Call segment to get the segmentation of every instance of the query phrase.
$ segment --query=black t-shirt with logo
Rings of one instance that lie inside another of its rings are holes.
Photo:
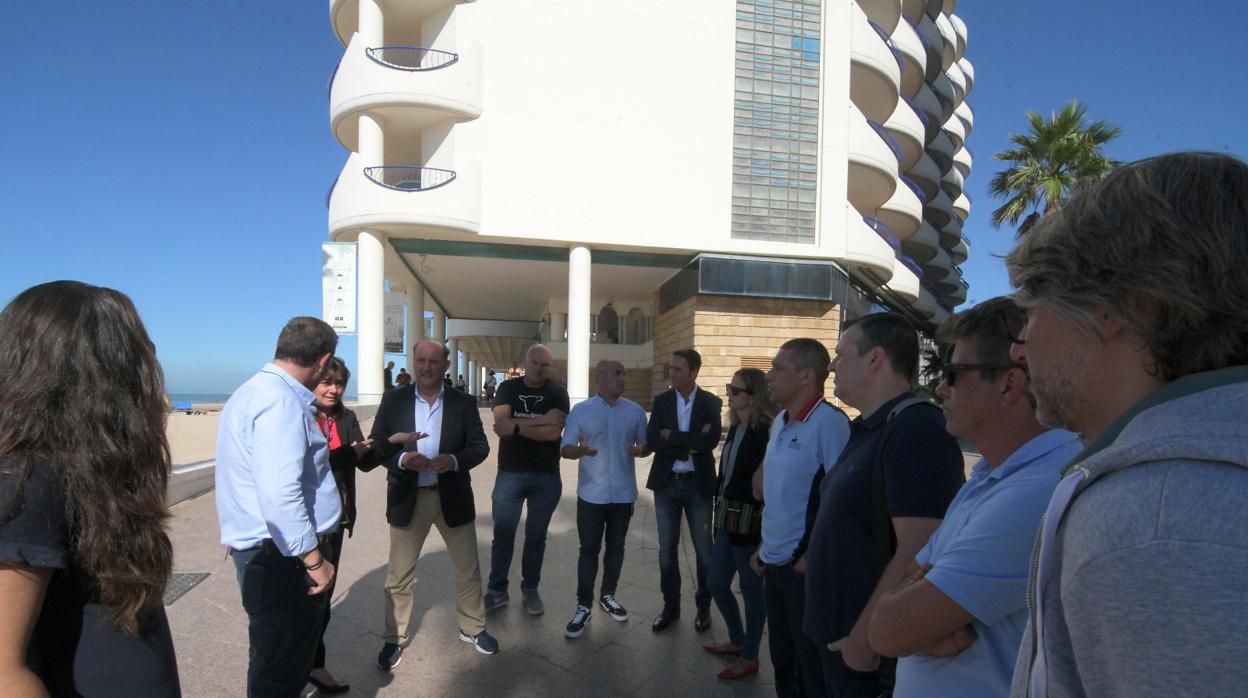
[[[567,391],[557,383],[549,380],[538,389],[525,385],[522,376],[504,381],[499,387],[495,395],[494,406],[509,405],[513,417],[522,419],[538,417],[558,408],[566,414],[570,409],[570,401]],[[500,470],[515,472],[538,472],[559,473],[560,441],[537,441],[521,436],[506,435],[500,439],[498,466]]]

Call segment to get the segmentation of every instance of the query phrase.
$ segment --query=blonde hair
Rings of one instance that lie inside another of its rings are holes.
[[[765,375],[761,370],[754,368],[742,368],[734,373],[734,377],[740,377],[750,393],[750,402],[747,420],[746,428],[766,427],[770,425],[775,415],[778,411],[776,404],[771,400],[766,383]],[[735,410],[730,410],[730,423],[735,425],[740,422]]]

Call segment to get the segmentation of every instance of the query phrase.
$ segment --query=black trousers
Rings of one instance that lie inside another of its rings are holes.
[[[249,617],[249,663],[247,677],[248,697],[279,698],[300,696],[308,681],[321,628],[326,602],[325,594],[311,595],[307,594],[311,581],[300,560],[263,548],[234,552],[233,556],[244,609]]]
[[[577,505],[577,526],[579,539],[578,576],[577,596],[579,605],[592,608],[594,597],[594,586],[598,569],[598,557],[605,537],[606,552],[603,556],[603,577],[600,589],[602,595],[615,594],[623,563],[625,539],[634,508],[633,503],[605,504],[594,504],[578,498]]]
[[[326,649],[324,641],[325,632],[329,624],[331,615],[331,603],[337,579],[337,570],[340,561],[345,532],[342,528],[330,535],[327,545],[329,549],[329,558],[336,570],[334,579],[323,594],[325,607],[321,630],[312,667],[313,669],[324,668],[326,664]]]
[[[819,649],[826,689],[830,698],[880,698],[882,691],[880,684],[880,675],[878,671],[860,672],[848,667],[844,662],[840,652],[830,652],[824,646]]]
[[[781,698],[798,697],[816,698],[826,695],[818,647],[803,632],[803,623],[805,592],[805,575],[794,570],[791,564],[765,567],[764,582],[770,655],[776,675],[776,692]]]

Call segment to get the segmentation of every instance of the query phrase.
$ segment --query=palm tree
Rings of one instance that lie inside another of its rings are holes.
[[[1119,164],[1105,156],[1099,148],[1121,134],[1121,128],[1100,120],[1087,124],[1087,106],[1073,100],[1046,120],[1036,112],[1027,112],[1030,131],[1026,134],[1011,134],[1010,139],[1018,148],[997,152],[993,158],[1012,163],[1010,167],[996,174],[989,183],[989,191],[995,198],[1007,200],[991,214],[994,228],[1006,223],[1013,225],[1023,220],[1016,233],[1021,237],[1043,216],[1055,210],[1066,197],[1100,180]]]

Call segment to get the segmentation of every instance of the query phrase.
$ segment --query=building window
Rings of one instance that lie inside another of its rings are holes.
[[[738,0],[737,11],[732,207],[732,234],[733,238],[804,243],[815,243],[820,42],[820,0]]]

